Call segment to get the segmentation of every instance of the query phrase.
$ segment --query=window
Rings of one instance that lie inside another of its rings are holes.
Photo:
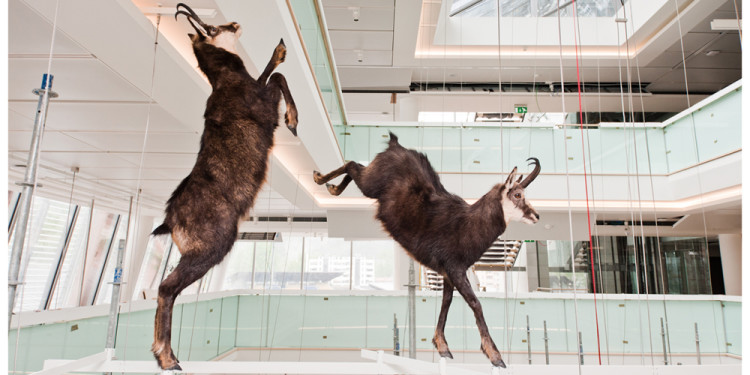
[[[343,290],[350,289],[350,276],[351,264],[350,264],[352,249],[350,241],[346,241],[341,238],[317,237],[307,237],[305,273],[305,280],[304,285],[306,289],[315,290]]]
[[[390,240],[373,240],[371,241],[354,241],[353,244],[352,288],[362,290],[394,290],[394,241]]]
[[[80,276],[83,272],[83,258],[86,249],[91,210],[90,207],[80,207],[67,251],[60,270],[60,275],[57,284],[53,293],[49,309],[77,306],[80,298],[81,284],[81,280]]]
[[[34,197],[32,204],[31,214],[26,233],[19,277],[24,283],[19,289],[14,308],[23,311],[36,310],[40,309],[41,304],[50,276],[50,269],[56,266],[59,260],[60,252],[69,229],[72,218],[69,204],[40,197]]]
[[[170,251],[178,251],[172,244],[171,236],[151,236],[149,240],[145,254],[134,290],[134,299],[148,299],[151,292],[157,290],[166,266],[167,259],[169,256]]]

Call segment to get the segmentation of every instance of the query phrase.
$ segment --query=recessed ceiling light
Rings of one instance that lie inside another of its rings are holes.
[[[705,53],[706,56],[710,56],[709,57],[718,55],[721,52],[718,50],[710,50]]]

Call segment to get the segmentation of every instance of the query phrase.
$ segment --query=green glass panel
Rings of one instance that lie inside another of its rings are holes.
[[[696,135],[698,141],[700,161],[705,161],[742,148],[741,126],[742,90],[740,88],[731,92],[719,99],[694,112]]]

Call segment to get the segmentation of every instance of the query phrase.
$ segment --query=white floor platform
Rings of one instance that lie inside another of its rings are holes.
[[[587,365],[582,366],[570,365],[514,365],[504,369],[487,366],[486,372],[448,364],[444,358],[438,363],[434,363],[395,356],[379,351],[361,350],[361,357],[374,362],[251,362],[247,361],[221,362],[208,361],[180,362],[183,371],[165,373],[220,374],[362,374],[375,374],[394,375],[398,374],[471,375],[503,374],[524,375],[629,375],[639,374],[660,375],[686,375],[710,373],[732,375],[741,374],[741,365],[720,365],[626,366],[621,365],[611,366]],[[128,361],[112,360],[111,351],[107,351],[77,360],[49,360],[45,361],[43,370],[34,374],[41,375],[55,375],[76,372],[134,373],[161,373],[155,361]]]

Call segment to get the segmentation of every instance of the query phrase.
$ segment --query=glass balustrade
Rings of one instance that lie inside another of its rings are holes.
[[[176,305],[173,320],[173,344],[176,355],[183,361],[209,360],[234,348],[351,348],[388,349],[393,347],[394,313],[398,321],[402,349],[408,348],[405,326],[407,312],[405,295],[315,295],[275,294],[232,296]],[[697,323],[702,355],[730,354],[741,356],[741,303],[698,297],[690,299],[666,298],[660,295],[617,295],[598,298],[597,306],[603,363],[621,364],[626,356],[654,353],[656,364],[662,356],[662,321],[665,329],[664,338],[669,355],[696,355],[695,327]],[[592,355],[597,349],[593,298],[547,295],[530,298],[502,298],[479,294],[491,333],[501,351],[506,352],[510,342],[511,363],[526,363],[526,320],[529,316],[531,350],[544,353],[544,326],[546,322],[549,352],[576,353],[576,326],[580,330],[587,363],[595,363]],[[100,316],[81,320],[25,327],[20,330],[19,349],[16,354],[16,329],[10,330],[8,339],[9,351],[8,371],[17,373],[41,370],[44,359],[76,359],[102,351],[106,335],[107,316]],[[154,309],[129,312],[125,308],[120,316],[117,337],[117,358],[123,360],[154,360],[150,350],[153,332]],[[472,312],[458,296],[454,301],[447,319],[446,337],[454,354],[458,351],[479,349],[479,337]],[[442,291],[420,293],[416,303],[418,349],[430,350]]]

